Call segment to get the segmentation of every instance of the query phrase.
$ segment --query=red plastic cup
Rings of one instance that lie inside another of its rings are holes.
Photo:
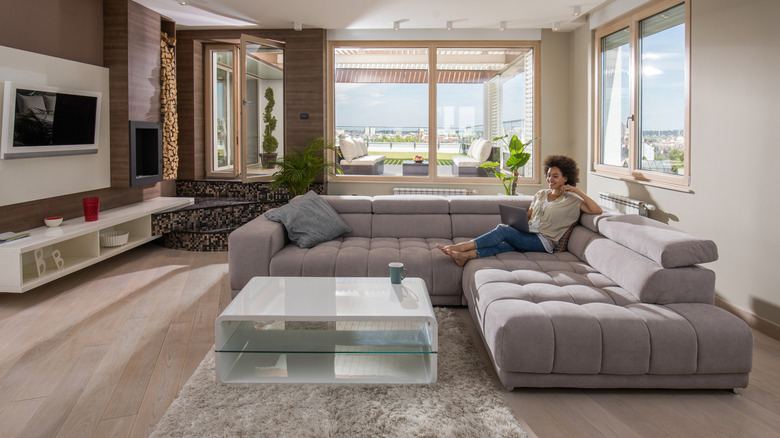
[[[85,221],[98,221],[99,203],[99,197],[86,197],[82,199],[85,219]]]

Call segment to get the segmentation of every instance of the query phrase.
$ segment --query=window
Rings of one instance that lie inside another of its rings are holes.
[[[206,155],[207,159],[207,176],[234,176],[234,172],[236,149],[236,141],[235,132],[236,120],[234,115],[236,111],[235,106],[234,47],[227,45],[214,45],[208,47],[207,52],[209,63],[207,82],[210,86],[210,103],[207,107],[208,120],[207,141],[209,151]]]
[[[688,50],[687,2],[665,1],[656,3],[596,31],[597,97],[594,162],[595,171],[600,174],[666,186],[686,188],[689,184],[690,172]]]
[[[533,122],[538,114],[535,82],[539,43],[510,43],[500,46],[479,47],[479,43],[421,42],[396,42],[390,44],[330,42],[333,116],[332,137],[336,140],[337,152],[336,161],[342,173],[334,178],[423,178],[440,180],[470,177],[489,177],[492,173],[481,164],[505,162],[506,145],[503,141],[491,141],[495,137],[516,135],[525,141],[534,138],[539,125]],[[532,158],[521,177],[530,183],[538,179],[537,161]],[[366,151],[354,153],[354,139],[366,145]],[[539,145],[535,142],[531,154],[536,157]]]
[[[208,177],[239,178],[246,182],[269,176],[275,171],[272,163],[283,157],[284,130],[284,43],[250,37],[243,35],[240,44],[211,44],[206,46],[206,94],[209,103],[206,107],[206,173]]]

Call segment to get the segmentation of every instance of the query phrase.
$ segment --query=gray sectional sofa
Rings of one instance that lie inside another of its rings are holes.
[[[498,205],[503,203],[527,207],[532,197],[430,196],[325,196],[323,196],[353,231],[307,250],[290,243],[282,225],[260,216],[232,233],[229,239],[229,276],[234,295],[254,276],[387,276],[388,262],[403,261],[410,275],[425,279],[433,305],[467,305],[503,384],[510,389],[515,387],[660,388],[746,388],[752,364],[752,331],[741,319],[713,305],[715,274],[700,265],[717,259],[716,245],[647,218],[629,215],[583,215],[571,234],[567,251],[555,254],[510,252],[469,261],[462,269],[437,249],[435,245],[463,242],[492,229],[499,221]]]

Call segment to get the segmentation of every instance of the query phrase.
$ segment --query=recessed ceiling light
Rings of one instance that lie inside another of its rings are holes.
[[[451,30],[453,29],[453,21],[447,21],[446,24],[446,30],[450,31]]]
[[[178,4],[183,5],[187,5],[188,3],[188,2],[183,0],[178,2],[180,3]]]
[[[500,21],[499,27],[499,31],[505,31],[506,29],[506,21]]]

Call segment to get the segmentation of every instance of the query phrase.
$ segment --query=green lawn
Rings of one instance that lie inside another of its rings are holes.
[[[418,154],[411,152],[389,152],[383,151],[380,153],[386,156],[385,164],[395,164],[400,165],[405,160],[412,160],[414,156]],[[446,153],[437,153],[437,165],[451,165],[451,157],[454,155],[458,155],[460,154]],[[420,155],[427,156],[427,154],[419,154]],[[377,154],[380,154],[378,151]]]

